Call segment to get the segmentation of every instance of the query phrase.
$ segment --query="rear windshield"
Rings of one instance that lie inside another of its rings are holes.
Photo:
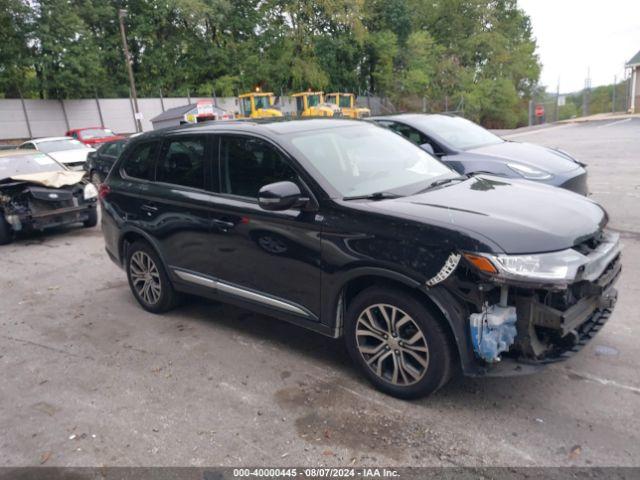
[[[54,140],[38,142],[37,145],[38,150],[47,153],[62,151],[79,149],[83,149],[87,148],[83,143],[77,140],[73,139],[61,139],[59,140]]]
[[[80,134],[83,139],[89,139],[104,138],[113,136],[116,134],[112,130],[108,129],[87,129],[80,131]]]
[[[61,171],[65,169],[61,165],[47,155],[40,153],[35,153],[27,155],[4,156],[0,157],[0,180],[12,177],[18,175],[36,173]]]

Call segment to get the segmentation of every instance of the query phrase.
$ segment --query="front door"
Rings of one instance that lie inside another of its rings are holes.
[[[212,224],[219,230],[209,256],[210,272],[205,272],[220,281],[219,291],[313,319],[320,318],[320,228],[315,212],[308,212],[297,209],[275,212],[263,210],[257,203],[259,189],[266,184],[288,180],[298,183],[302,191],[306,191],[292,163],[278,148],[266,141],[256,137],[236,135],[224,135],[219,137],[219,159],[217,172],[219,196],[212,208]]]

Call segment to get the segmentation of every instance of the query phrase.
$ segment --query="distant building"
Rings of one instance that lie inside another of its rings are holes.
[[[629,111],[632,113],[640,112],[640,50],[626,63],[625,67],[631,69],[629,107]]]

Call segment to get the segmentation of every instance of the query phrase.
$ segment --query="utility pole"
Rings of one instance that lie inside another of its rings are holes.
[[[121,8],[118,12],[119,22],[125,58],[130,84],[131,93],[134,107],[134,114],[136,122],[136,132],[142,132],[142,126],[140,118],[140,113],[138,105],[137,96],[131,58],[127,43],[124,23],[124,19],[127,15],[127,10]]]
[[[614,75],[613,89],[612,94],[612,113],[615,113],[616,109],[616,93],[617,81],[617,77],[618,76]]]
[[[583,116],[585,117],[589,115],[590,92],[591,87],[590,68],[589,66],[587,74],[587,77],[585,81],[585,87],[583,91]]]
[[[556,94],[555,109],[554,116],[554,120],[556,123],[559,119],[559,112],[560,84],[560,78],[558,78],[557,89]]]

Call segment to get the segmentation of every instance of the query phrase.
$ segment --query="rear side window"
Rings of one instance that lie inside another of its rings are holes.
[[[120,155],[124,149],[126,142],[124,141],[119,141],[121,142],[116,142],[113,144],[113,148],[110,152],[111,155],[116,156],[116,157]]]
[[[98,150],[101,154],[105,155],[114,156],[116,155],[115,151],[116,147],[116,143],[107,143],[100,147]]]
[[[161,156],[157,166],[156,175],[156,180],[162,182],[195,188],[204,189],[205,157],[206,137],[202,136],[196,137],[183,137],[171,139],[165,142],[163,146]]]
[[[136,145],[130,155],[128,156],[123,165],[123,170],[127,176],[140,179],[152,180],[155,167],[154,162],[158,147],[158,142],[152,142],[150,143],[144,143]]]
[[[220,155],[221,181],[221,192],[246,197],[257,198],[260,188],[268,184],[281,181],[297,181],[297,175],[290,165],[272,145],[260,139],[248,137],[236,137],[228,136],[221,139]]]

